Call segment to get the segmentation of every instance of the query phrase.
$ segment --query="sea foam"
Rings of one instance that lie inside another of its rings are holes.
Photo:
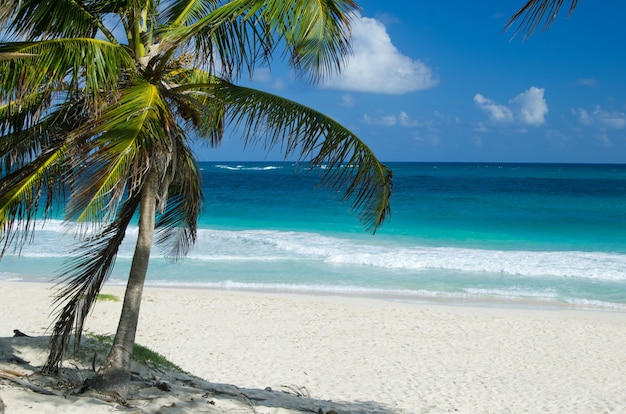
[[[197,242],[188,255],[188,260],[211,262],[221,261],[238,262],[256,262],[305,261],[318,262],[336,266],[351,266],[421,272],[434,270],[473,273],[485,273],[532,277],[575,278],[598,280],[626,281],[626,255],[617,253],[574,251],[529,251],[477,249],[383,243],[377,243],[375,238],[369,242],[364,239],[354,239],[323,235],[315,233],[272,230],[244,230],[240,231],[200,229]],[[70,258],[70,252],[78,246],[77,240],[69,235],[67,226],[53,221],[40,231],[37,243],[26,245],[21,252],[22,258]],[[137,232],[134,226],[129,229],[127,237],[118,255],[120,259],[131,259]],[[152,258],[165,258],[164,253],[155,248]]]

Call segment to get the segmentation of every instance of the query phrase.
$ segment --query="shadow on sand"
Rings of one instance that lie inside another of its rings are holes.
[[[277,389],[258,389],[242,388],[229,384],[213,383],[189,374],[154,366],[133,363],[130,392],[125,403],[111,401],[84,388],[84,381],[94,375],[93,367],[80,358],[70,358],[63,363],[65,367],[56,377],[44,376],[41,371],[47,352],[50,336],[30,337],[0,337],[0,381],[1,387],[0,408],[2,399],[10,413],[10,401],[28,398],[25,393],[37,394],[36,401],[28,404],[41,404],[40,411],[75,413],[80,411],[71,411],[78,401],[85,410],[84,402],[94,401],[90,414],[105,412],[100,410],[138,413],[253,413],[266,412],[290,414],[303,413],[333,413],[392,414],[397,412],[381,403],[373,401],[333,401],[317,399],[310,396],[305,388],[287,384]],[[80,346],[89,349],[89,338]],[[34,407],[34,412],[40,412]]]

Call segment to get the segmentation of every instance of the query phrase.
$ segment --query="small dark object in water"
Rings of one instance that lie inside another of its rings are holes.
[[[28,335],[22,332],[17,329],[15,329],[13,330],[14,334],[14,337],[30,337],[30,335]]]

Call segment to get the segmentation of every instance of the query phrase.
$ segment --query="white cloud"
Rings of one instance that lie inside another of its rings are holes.
[[[592,125],[594,121],[593,117],[592,116],[589,112],[582,108],[581,108],[574,110],[573,108],[572,112],[573,112],[575,116],[577,116],[579,122],[584,125]]]
[[[544,96],[545,89],[533,86],[510,100],[507,105],[499,104],[479,93],[474,96],[474,102],[479,108],[489,115],[490,120],[495,124],[510,124],[515,122],[522,125],[533,126],[539,126],[545,124],[545,116],[548,112],[548,106]]]
[[[258,68],[254,70],[253,76],[253,80],[255,81],[267,83],[272,81],[272,75],[271,71],[267,68]]]
[[[348,107],[352,107],[355,105],[355,101],[352,95],[348,94],[346,94],[341,97],[341,102],[342,106]]]
[[[590,126],[593,125],[598,125],[602,128],[607,129],[622,129],[626,128],[626,114],[623,112],[612,112],[604,110],[599,106],[596,106],[592,112],[589,112],[581,107],[573,111],[581,124]]]
[[[408,114],[406,112],[402,111],[399,115],[399,121],[400,125],[406,127],[417,126],[418,122],[410,118]]]
[[[374,117],[368,116],[370,115],[365,114],[363,118],[366,123],[372,125],[394,126],[398,124],[398,120],[396,115],[385,115]]]
[[[399,94],[431,88],[438,84],[438,80],[429,67],[421,61],[412,59],[405,55],[401,54],[393,44],[384,24],[378,20],[356,15],[352,25],[352,42],[353,54],[349,56],[340,73],[325,81],[324,86],[333,89],[392,94]]]
[[[485,125],[485,124],[481,122],[480,121],[476,127],[474,127],[474,131],[477,132],[486,132],[489,130]]]
[[[544,97],[544,89],[535,87],[534,86],[511,100],[512,104],[517,107],[516,114],[523,124],[534,126],[544,125],[545,121],[545,116],[548,111],[547,103]]]
[[[474,101],[476,105],[489,115],[490,119],[494,122],[497,123],[501,122],[506,123],[513,121],[513,114],[510,109],[503,105],[496,104],[493,100],[486,98],[482,95],[478,93],[474,97]]]
[[[402,111],[397,115],[394,114],[388,115],[370,116],[366,114],[363,116],[363,120],[368,124],[373,125],[392,126],[396,126],[409,127],[418,126],[418,122],[410,118],[410,116],[406,112]]]
[[[277,79],[272,76],[272,72],[267,68],[259,68],[255,70],[252,79],[254,82],[258,82],[264,84],[269,87],[273,89],[279,90],[284,89],[285,85],[284,81],[280,79]]]
[[[596,79],[592,78],[581,78],[576,81],[576,85],[581,86],[595,87],[598,84]]]

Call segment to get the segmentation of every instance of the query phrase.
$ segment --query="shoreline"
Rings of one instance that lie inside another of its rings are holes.
[[[595,304],[591,303],[578,304],[561,301],[530,297],[508,297],[502,298],[490,296],[473,296],[461,294],[458,297],[434,294],[422,294],[412,291],[401,291],[391,290],[387,292],[366,289],[345,291],[337,290],[326,290],[309,288],[297,289],[282,288],[270,286],[266,287],[226,286],[207,285],[201,283],[195,284],[157,283],[146,281],[145,288],[154,289],[162,289],[223,292],[238,292],[265,295],[280,295],[302,297],[310,296],[317,297],[356,299],[384,301],[420,306],[439,306],[480,308],[559,311],[592,312],[626,313],[626,304],[620,303]],[[36,280],[30,280],[20,277],[12,279],[0,279],[0,283],[25,283],[47,285],[53,291],[54,286],[63,282]],[[117,281],[107,281],[105,287],[125,288],[125,283]]]
[[[389,413],[439,413],[455,411],[462,413],[525,412],[578,413],[623,412],[626,408],[622,369],[626,361],[626,313],[571,310],[557,310],[412,303],[370,298],[202,289],[186,289],[146,286],[136,341],[163,355],[188,372],[210,381],[257,389],[291,386],[304,388],[316,399],[370,403],[375,407],[387,407]],[[14,328],[32,335],[44,335],[49,324],[51,283],[0,281],[0,300],[1,306],[0,337],[11,337]],[[98,334],[115,333],[121,302],[98,302],[86,322],[86,331]],[[102,292],[122,297],[124,286],[106,284]]]

